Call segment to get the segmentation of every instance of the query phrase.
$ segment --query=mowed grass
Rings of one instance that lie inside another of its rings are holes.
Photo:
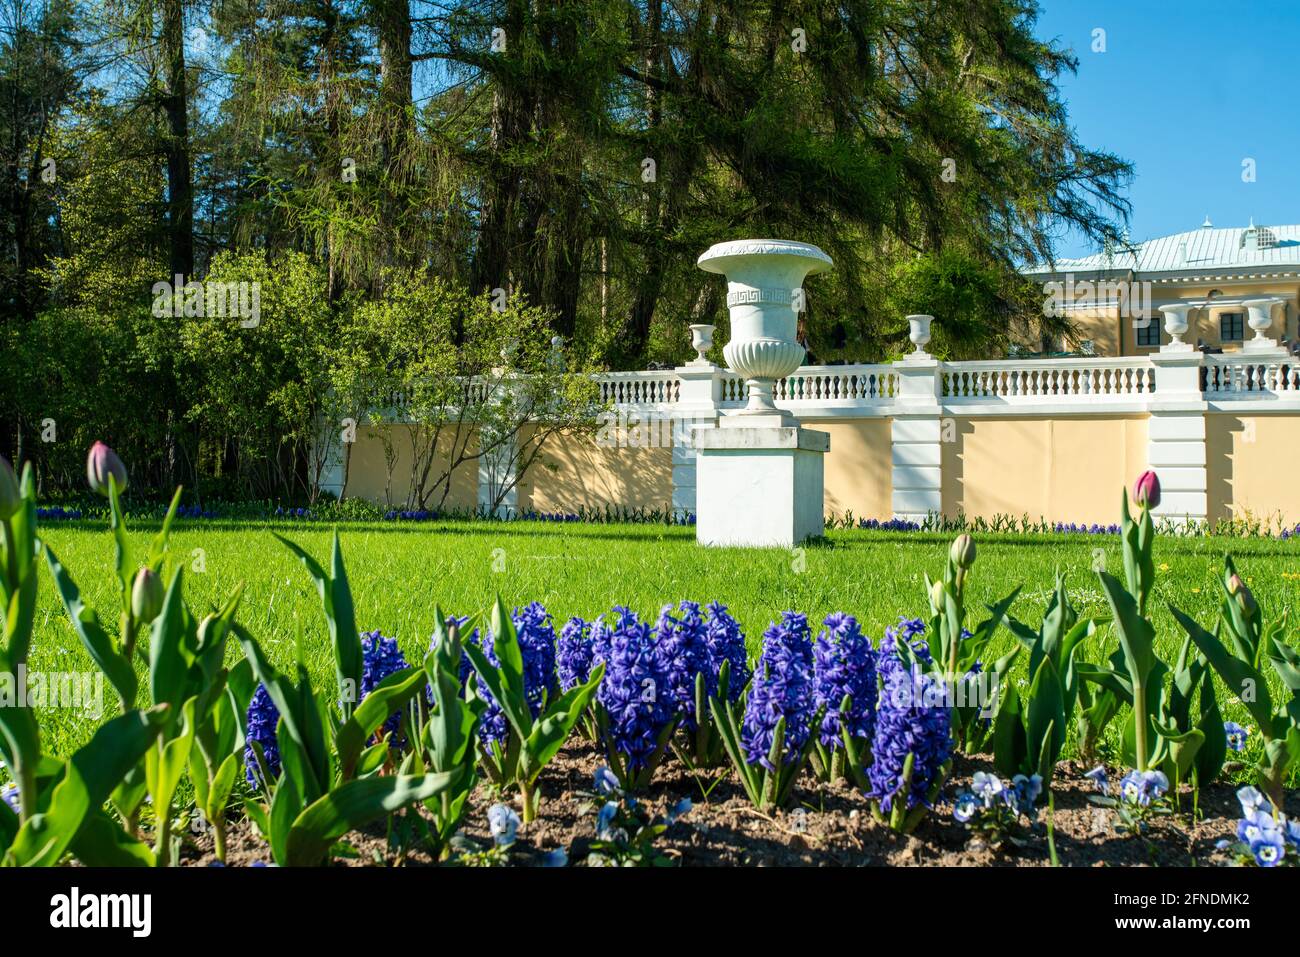
[[[827,613],[841,609],[855,615],[874,642],[901,616],[928,616],[923,575],[941,575],[950,536],[838,530],[823,541],[795,551],[697,547],[691,527],[467,522],[413,524],[359,523],[339,527],[360,628],[394,636],[412,664],[421,660],[429,644],[435,605],[449,615],[486,611],[498,592],[510,606],[540,600],[554,616],[557,630],[569,616],[593,617],[621,603],[652,619],[666,602],[720,600],[738,617],[754,651],[768,623],[790,608],[807,614],[815,630]],[[169,552],[185,569],[186,595],[196,615],[216,609],[241,581],[246,586],[239,617],[281,667],[294,660],[295,635],[301,631],[305,659],[319,689],[328,687],[334,676],[328,638],[315,588],[300,562],[272,536],[278,532],[327,561],[332,528],[316,523],[176,522]],[[1172,664],[1183,637],[1164,605],[1171,602],[1213,630],[1221,594],[1217,579],[1225,552],[1232,552],[1243,575],[1270,617],[1289,612],[1300,600],[1300,541],[1164,537],[1154,549],[1159,580],[1152,606],[1161,655]],[[1037,627],[1058,572],[1065,575],[1073,602],[1083,615],[1107,613],[1093,568],[1099,563],[1123,579],[1119,536],[977,535],[979,555],[968,585],[968,627],[986,616],[982,606],[1024,585],[1011,614]],[[118,622],[110,537],[101,522],[49,524],[41,532],[110,629]],[[43,566],[30,671],[93,671],[95,667],[76,636]],[[66,754],[88,740],[96,722],[79,711],[44,709],[39,716],[46,753]],[[1098,661],[1117,645],[1108,628],[1084,654]],[[140,522],[131,529],[140,556],[156,528]],[[1239,703],[1228,702],[1224,715],[1249,724]],[[1013,639],[1002,629],[995,649],[1009,650]],[[105,684],[105,710],[116,711],[116,697]],[[241,653],[232,642],[231,661]]]

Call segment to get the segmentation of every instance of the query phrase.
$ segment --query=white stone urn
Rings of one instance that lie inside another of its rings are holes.
[[[796,340],[797,314],[803,307],[802,283],[807,276],[828,271],[833,264],[830,256],[814,245],[784,240],[752,239],[715,244],[698,258],[697,265],[705,271],[725,275],[728,281],[728,303],[732,336],[723,351],[728,367],[746,378],[749,403],[739,414],[783,416],[772,401],[775,382],[795,371],[802,362],[806,351]]]
[[[1164,329],[1170,338],[1169,347],[1171,352],[1191,348],[1184,342],[1182,337],[1187,333],[1189,326],[1189,315],[1192,309],[1197,307],[1190,304],[1173,304],[1158,307],[1163,316]]]
[[[1272,308],[1281,300],[1268,298],[1245,300],[1243,304],[1248,310],[1247,324],[1256,334],[1248,345],[1253,348],[1273,348],[1278,344],[1266,334],[1272,324]]]
[[[915,347],[913,355],[922,356],[927,354],[925,347],[931,340],[930,328],[934,317],[930,315],[920,314],[906,316],[909,323],[909,338]]]
[[[692,346],[697,354],[697,359],[691,360],[690,365],[710,365],[706,357],[713,345],[713,336],[715,329],[714,324],[691,324],[689,328],[691,332]]]

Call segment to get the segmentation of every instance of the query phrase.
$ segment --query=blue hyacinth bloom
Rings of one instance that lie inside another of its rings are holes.
[[[245,768],[247,782],[253,787],[269,787],[280,777],[281,761],[276,730],[280,715],[265,686],[260,682],[248,705],[246,721]],[[261,747],[263,760],[271,780],[263,782],[261,769],[254,747],[255,743]]]
[[[363,656],[363,670],[360,699],[364,700],[385,678],[410,666],[398,647],[395,638],[386,637],[378,630],[368,633],[362,633],[361,640]],[[383,731],[396,736],[401,728],[402,712],[398,709],[384,721]]]
[[[729,664],[728,702],[735,703],[752,677],[745,640],[738,621],[730,615],[726,606],[714,601],[707,606],[708,615],[706,637],[709,662],[709,672],[713,677],[712,693],[716,692],[718,679],[723,663]]]
[[[918,621],[902,620],[899,627],[888,629],[877,658],[877,668],[883,679],[872,750],[873,762],[868,771],[869,796],[877,801],[883,811],[889,812],[902,785],[904,768],[908,755],[913,755],[913,768],[906,800],[906,809],[929,805],[929,793],[942,774],[952,750],[950,709],[946,705],[946,691],[918,665],[908,669],[897,656],[895,645],[898,640],[908,641],[919,661],[929,661],[929,650],[923,639],[912,637],[919,633]]]
[[[657,651],[653,628],[626,607],[614,608],[613,620],[606,622],[603,615],[592,625],[593,659],[604,663],[605,671],[596,697],[606,716],[605,729],[607,743],[624,756],[627,771],[635,772],[647,766],[657,750],[659,739],[673,718],[675,708],[664,660]]]
[[[837,611],[824,618],[824,630],[820,633],[814,646],[814,701],[816,706],[824,709],[819,732],[819,740],[824,747],[834,750],[843,749],[842,730],[846,730],[852,738],[870,739],[874,731],[877,696],[877,681],[874,652],[869,639],[863,635],[855,617]],[[849,709],[843,716],[840,709],[846,695],[851,699]]]
[[[678,607],[680,617],[673,615],[673,605],[666,605],[661,609],[656,628],[657,636],[655,646],[667,683],[667,692],[673,709],[682,719],[683,726],[689,730],[696,728],[695,711],[695,688],[697,676],[703,674],[706,695],[712,697],[716,694],[717,676],[710,671],[706,633],[707,629],[698,603],[683,600]]]
[[[562,690],[567,691],[586,682],[589,678],[593,662],[593,650],[591,625],[579,617],[574,616],[561,629],[557,641],[556,663],[559,682]]]
[[[777,770],[770,760],[777,723],[784,717],[783,763],[791,763],[799,757],[812,731],[811,725],[816,709],[813,693],[813,660],[811,634],[805,615],[787,610],[780,624],[771,624],[764,635],[764,644],[746,705],[741,732],[741,742],[747,764],[760,765],[770,771]]]

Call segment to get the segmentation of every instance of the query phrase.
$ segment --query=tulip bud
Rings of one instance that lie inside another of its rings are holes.
[[[105,496],[109,494],[108,477],[112,475],[118,491],[124,491],[128,483],[126,468],[115,452],[101,441],[96,441],[90,449],[87,460],[87,478],[92,489]]]
[[[1257,608],[1257,604],[1250,590],[1235,572],[1228,578],[1227,588],[1230,595],[1235,598],[1242,609],[1248,615],[1252,614]]]
[[[1134,502],[1143,509],[1154,509],[1160,504],[1160,484],[1156,473],[1152,470],[1147,470],[1140,475],[1134,484],[1132,495]]]
[[[950,549],[950,558],[955,565],[962,569],[969,569],[974,563],[976,556],[976,547],[970,534],[963,533],[954,540]]]
[[[944,585],[942,581],[936,581],[931,585],[930,596],[932,607],[936,614],[942,612],[946,605]]]
[[[138,572],[135,578],[132,591],[132,613],[137,622],[145,626],[158,616],[161,611],[164,599],[164,592],[161,579],[151,568],[143,567]]]
[[[9,462],[0,455],[0,521],[5,521],[17,514],[22,506],[22,496],[19,481]]]

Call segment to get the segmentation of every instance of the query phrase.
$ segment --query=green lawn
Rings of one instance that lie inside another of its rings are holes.
[[[652,618],[666,602],[720,600],[732,609],[755,649],[768,622],[788,608],[805,612],[815,626],[832,610],[854,613],[874,642],[897,617],[925,613],[923,575],[941,573],[949,537],[919,533],[840,531],[804,550],[703,549],[695,546],[693,529],[665,526],[463,522],[413,524],[365,523],[343,525],[340,532],[361,628],[393,635],[414,663],[427,647],[435,607],[462,614],[484,609],[499,591],[509,604],[542,601],[560,624],[571,615],[590,617],[622,603]],[[318,524],[177,521],[170,553],[186,563],[187,595],[196,614],[213,609],[241,580],[247,584],[239,617],[280,665],[292,660],[296,628],[302,628],[309,667],[322,687],[333,673],[316,591],[300,563],[271,534],[287,535],[324,560],[328,552],[331,528]],[[1300,600],[1300,541],[1169,537],[1156,543],[1159,584],[1152,604],[1163,657],[1172,662],[1182,637],[1164,604],[1171,601],[1212,629],[1220,596],[1216,577],[1228,549],[1268,615],[1280,614]],[[1073,600],[1082,613],[1103,613],[1106,607],[1091,569],[1098,560],[1122,578],[1118,536],[978,535],[979,556],[968,587],[971,609],[1025,585],[1011,613],[1037,626],[1057,570],[1065,574]],[[111,541],[100,522],[50,523],[41,531],[106,623],[116,623]],[[81,647],[43,567],[31,671],[93,670],[94,665]],[[39,715],[46,752],[63,754],[87,740],[94,724],[79,712],[48,710]],[[141,554],[156,527],[138,523],[132,530]],[[1247,724],[1244,710],[1232,702],[1225,715]],[[190,571],[200,548],[205,572]],[[114,709],[112,688],[105,686],[106,709]],[[1116,640],[1107,632],[1104,647],[1108,654]],[[1003,630],[998,647],[1008,647],[1011,639]]]

